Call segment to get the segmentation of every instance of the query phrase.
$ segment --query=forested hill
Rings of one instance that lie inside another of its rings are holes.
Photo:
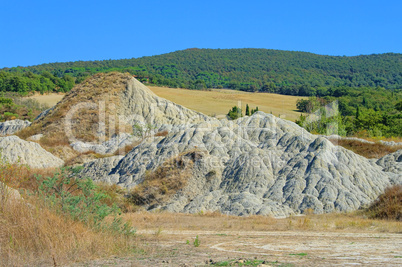
[[[250,91],[273,92],[294,95],[321,95],[334,88],[351,87],[382,87],[388,89],[402,89],[402,54],[391,53],[355,56],[351,57],[341,56],[326,56],[303,52],[298,52],[262,49],[189,49],[165,54],[147,57],[117,60],[89,61],[82,61],[62,63],[53,63],[27,67],[4,68],[0,72],[0,91],[68,91],[76,83],[97,72],[117,71],[130,72],[144,82],[172,87],[178,87],[194,89],[215,88],[227,88]]]

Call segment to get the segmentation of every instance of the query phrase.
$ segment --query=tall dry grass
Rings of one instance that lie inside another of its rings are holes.
[[[94,231],[83,224],[57,214],[47,209],[37,198],[24,196],[24,200],[19,201],[15,201],[6,206],[0,215],[1,226],[0,229],[0,266],[27,266],[60,265],[80,261],[107,257],[111,255],[120,255],[133,251],[136,245],[134,238],[107,232],[100,232]]]
[[[32,169],[26,166],[0,161],[0,177],[1,185],[5,184],[11,188],[15,188],[20,190],[22,198],[15,197],[11,194],[6,194],[4,189],[0,191],[0,266],[27,266],[60,265],[98,258],[103,258],[113,255],[122,255],[134,251],[137,245],[135,237],[121,234],[105,229],[95,229],[85,224],[71,219],[56,210],[49,210],[42,199],[35,193],[40,185],[34,175],[53,176],[55,169]]]

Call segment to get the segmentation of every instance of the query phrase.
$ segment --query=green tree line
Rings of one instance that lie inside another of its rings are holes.
[[[47,91],[70,90],[72,84],[82,82],[86,77],[96,73],[113,71],[128,72],[134,75],[143,82],[156,85],[194,89],[219,88],[226,88],[247,91],[269,92],[289,95],[310,96],[321,95],[332,88],[345,87],[368,87],[372,88],[379,87],[395,90],[401,88],[402,80],[402,54],[391,53],[355,56],[351,57],[341,56],[328,56],[302,52],[285,51],[264,49],[189,49],[150,57],[115,60],[91,61],[81,61],[61,63],[52,63],[26,67],[3,68],[0,72],[0,90],[21,92],[25,90],[43,92]]]
[[[301,116],[297,122],[300,125],[304,127],[311,132],[323,134],[337,134],[345,136],[352,135],[358,135],[370,137],[398,137],[402,136],[402,90],[392,91],[379,87],[377,88],[363,88],[363,90],[359,90],[355,88],[342,88],[342,94],[331,92],[324,96],[318,97],[311,97],[308,99],[301,99],[297,101],[297,108],[306,114]],[[334,102],[337,101],[338,105],[337,110],[340,112],[334,116],[327,116],[324,106]],[[310,121],[306,118],[312,113],[319,114],[319,120]]]
[[[61,77],[54,76],[54,75],[46,71],[45,71],[40,74],[35,74],[30,71],[22,72],[10,72],[0,71],[0,92],[13,92],[25,95],[30,92],[50,93],[51,92],[67,92],[72,89],[76,82],[76,78],[69,75],[65,74]]]

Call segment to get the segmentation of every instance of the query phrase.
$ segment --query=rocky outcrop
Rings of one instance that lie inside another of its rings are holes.
[[[16,136],[9,136],[7,137],[0,137],[0,154],[3,160],[10,163],[14,163],[25,164],[32,168],[46,168],[59,167],[63,165],[64,161],[56,157],[42,148],[39,144],[23,140]]]
[[[183,128],[194,124],[214,120],[211,118],[201,113],[190,110],[182,106],[165,99],[156,96],[151,90],[134,78],[131,78],[128,82],[125,90],[121,93],[120,98],[119,113],[129,125],[140,124],[146,124],[151,125],[156,128],[156,131],[166,130],[170,130],[175,126]]]
[[[387,155],[378,160],[376,163],[383,168],[383,171],[387,172],[391,172],[396,174],[400,177],[402,177],[402,149],[399,150],[393,153]]]
[[[235,215],[258,214],[280,216],[302,213],[307,209],[312,209],[317,213],[354,210],[372,201],[395,179],[394,175],[382,171],[381,167],[362,157],[341,147],[335,146],[325,138],[314,136],[295,124],[258,111],[253,116],[242,118],[234,122],[225,120],[216,125],[208,123],[198,124],[192,127],[174,132],[165,137],[146,140],[127,154],[109,174],[115,179],[119,175],[118,184],[128,187],[133,187],[142,182],[146,171],[154,170],[170,158],[186,151],[199,150],[205,155],[195,162],[192,174],[187,187],[176,194],[171,201],[158,206],[169,211],[194,213],[204,210],[214,210]]]
[[[31,124],[31,122],[17,119],[16,120],[12,120],[3,122],[0,123],[0,136],[4,136],[11,135],[27,127]]]
[[[111,156],[113,157],[108,157],[95,160],[88,162],[83,165],[83,170],[79,173],[78,178],[90,178],[97,182],[101,182],[109,184],[117,184],[119,181],[119,175],[109,175],[114,168],[124,156]]]
[[[35,121],[40,120],[40,119],[45,117],[47,115],[52,111],[54,110],[54,107],[50,107],[52,108],[49,108],[41,112],[35,119]]]
[[[138,141],[139,139],[129,134],[124,133],[122,134],[113,136],[110,140],[100,143],[93,143],[78,141],[70,144],[73,149],[81,153],[84,153],[90,151],[103,155],[112,154],[118,150],[121,149]]]

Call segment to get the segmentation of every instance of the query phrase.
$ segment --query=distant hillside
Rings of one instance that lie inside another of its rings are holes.
[[[0,90],[17,91],[67,91],[72,88],[73,83],[79,83],[86,77],[98,72],[121,71],[136,75],[139,80],[157,85],[195,89],[214,88],[227,88],[248,91],[272,92],[293,95],[319,95],[323,92],[334,87],[383,87],[387,89],[402,89],[402,54],[393,53],[366,55],[350,57],[316,55],[311,53],[261,49],[188,49],[156,56],[118,60],[84,61],[45,64],[28,67],[3,68],[0,72]],[[37,82],[30,84],[31,79]]]

